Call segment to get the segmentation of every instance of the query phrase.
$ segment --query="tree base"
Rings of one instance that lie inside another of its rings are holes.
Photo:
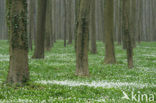
[[[87,67],[87,69],[84,69],[80,68],[82,69],[77,68],[75,75],[81,77],[85,77],[89,76],[89,72]]]
[[[89,73],[75,73],[76,76],[81,77],[89,77]]]
[[[113,59],[105,59],[104,62],[106,64],[116,64],[116,60],[112,58]]]
[[[38,56],[34,55],[33,54],[32,59],[44,59],[44,56]]]

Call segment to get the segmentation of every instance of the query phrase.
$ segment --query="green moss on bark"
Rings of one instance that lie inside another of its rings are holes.
[[[17,14],[15,13],[14,15],[10,13],[12,9],[12,7],[11,7],[13,4],[12,0],[8,0],[7,3],[7,17],[9,34],[13,34],[11,35],[15,37],[11,39],[12,50],[13,49],[17,48],[21,49],[28,50],[27,37],[27,4],[26,0],[22,0],[23,2],[22,1],[24,8],[24,9],[20,11],[21,12]]]

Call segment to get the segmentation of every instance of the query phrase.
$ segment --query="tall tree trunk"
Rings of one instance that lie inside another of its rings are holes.
[[[114,12],[113,5],[114,7],[113,3],[114,4],[113,0],[105,0],[104,7],[105,5],[104,13],[104,17],[105,21],[104,22],[105,38],[105,49],[106,47],[105,54],[105,58],[104,62],[107,64],[112,64],[116,63],[115,54],[114,47],[113,32],[113,27],[114,29],[113,22],[113,18],[114,20],[113,15],[113,10]]]
[[[76,24],[75,29],[75,50],[76,52],[77,44],[77,33],[78,29],[77,31],[78,27],[78,18],[80,10],[80,0],[75,0],[75,23],[76,21],[75,26]]]
[[[136,9],[137,11],[136,6],[136,0],[131,0],[131,6],[130,4],[131,9],[130,14],[131,19],[130,20],[130,33],[132,40],[132,46],[135,47],[136,47],[136,41],[135,43],[136,39],[136,35],[137,37],[136,32]]]
[[[102,19],[101,17],[102,21],[101,19],[102,23],[102,27],[105,27],[104,26],[104,2],[106,1],[102,0],[101,0],[100,4],[101,2],[101,13]],[[102,39],[103,44],[105,41],[104,29],[102,28],[102,35],[101,33],[102,37],[101,35]]]
[[[28,0],[29,4],[28,2],[28,13],[29,11],[28,17],[28,21],[29,19],[28,24],[28,32],[29,36],[28,34],[29,40],[28,38],[29,49],[32,50],[33,49],[32,46],[32,37],[35,33],[36,32],[36,28],[34,27],[36,27],[35,22],[35,9],[36,9],[34,5],[35,5],[36,1],[34,0]]]
[[[46,4],[47,0],[38,0],[38,9],[37,13],[38,11],[37,20],[37,39],[36,37],[37,41],[35,42],[37,42],[35,46],[35,51],[33,57],[33,58],[37,59],[41,59],[44,58],[44,45],[45,35],[44,37],[45,33],[45,27],[46,13]]]
[[[66,40],[67,36],[67,0],[64,0],[64,29],[65,27],[64,32],[64,46],[65,48],[67,44]]]
[[[9,27],[10,39],[10,63],[8,75],[7,80],[8,83],[13,84],[23,85],[25,83],[29,80],[29,76],[28,61],[28,49],[27,32],[27,4],[26,0],[7,0],[7,8],[9,13],[8,16],[9,16],[7,20],[8,20]]]
[[[91,26],[91,31],[90,29],[91,33],[90,31],[91,37],[91,53],[96,54],[97,53],[96,42],[96,26],[95,15],[96,17],[95,12],[95,0],[93,0],[92,4],[92,8],[90,9],[91,11],[91,16],[90,20],[91,18],[90,22]]]
[[[123,30],[124,34],[123,32],[124,47],[125,48],[127,49],[127,53],[128,67],[131,68],[133,67],[133,50],[132,35],[130,33],[130,17],[131,19],[130,14],[130,0],[123,0]]]
[[[7,40],[8,39],[7,30],[6,20],[5,17],[7,13],[5,7],[6,9],[6,5],[4,4],[6,4],[6,0],[0,0],[0,40]]]
[[[121,45],[122,41],[122,1],[121,0],[117,0],[118,2],[118,11],[119,15],[118,13],[119,17],[119,23],[118,21],[119,25],[118,23],[119,27],[118,40],[118,44]]]
[[[47,0],[46,14],[46,23],[45,36],[45,49],[49,51],[51,47],[51,43],[52,29],[52,1],[51,0]]]
[[[89,27],[89,14],[91,1],[89,0],[80,0],[80,10],[78,18],[78,22],[77,35],[77,40],[76,44],[77,42],[76,55],[76,75],[81,76],[87,76],[89,75],[88,64],[88,43]]]
[[[68,0],[68,14],[67,12],[68,16],[68,25],[69,29],[68,27],[69,33],[68,31],[69,35],[68,38],[69,36],[68,43],[68,44],[72,44],[72,39],[73,35],[72,32],[73,34],[72,29],[72,11],[73,13],[72,6],[72,1],[74,0]]]
[[[55,2],[56,1],[52,0],[52,30],[51,43],[51,47],[53,47],[55,40]]]

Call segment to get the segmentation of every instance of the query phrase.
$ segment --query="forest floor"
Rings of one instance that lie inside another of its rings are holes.
[[[143,42],[137,46],[134,50],[134,63],[135,67],[132,69],[127,69],[126,51],[121,48],[123,47],[116,44],[116,54],[117,64],[111,65],[107,65],[103,63],[104,59],[104,44],[101,42],[97,42],[98,50],[98,54],[94,55],[89,52],[89,65],[90,77],[79,77],[75,76],[75,56],[74,45],[68,45],[65,49],[63,46],[63,41],[57,41],[51,51],[45,53],[45,60],[35,60],[31,59],[33,52],[30,52],[29,55],[30,82],[28,86],[22,87],[14,88],[7,86],[3,83],[6,79],[9,66],[9,45],[7,41],[0,41],[0,103],[51,103],[55,102],[64,103],[103,103],[101,102],[110,103],[136,103],[140,102],[142,103],[147,102],[152,103],[156,103],[156,42]]]

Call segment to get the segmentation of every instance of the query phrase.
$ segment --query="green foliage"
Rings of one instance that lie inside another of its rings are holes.
[[[74,45],[70,46],[68,45],[65,49],[63,46],[63,41],[58,41],[54,46],[51,51],[45,53],[45,60],[34,60],[30,58],[29,63],[31,81],[28,86],[23,87],[13,88],[2,83],[6,78],[9,65],[9,61],[6,60],[9,59],[8,48],[8,43],[5,41],[0,41],[0,102],[4,101],[4,103],[9,102],[16,103],[20,103],[24,102],[33,103],[45,102],[48,103],[57,102],[72,103],[76,102],[83,103],[89,102],[94,103],[101,103],[104,99],[108,103],[113,103],[114,100],[117,103],[132,103],[132,101],[124,99],[121,99],[123,95],[122,90],[129,94],[134,90],[134,92],[140,91],[143,94],[156,94],[156,87],[147,87],[143,88],[123,86],[123,87],[104,88],[100,87],[97,88],[85,86],[79,86],[73,87],[54,84],[49,84],[45,85],[36,83],[35,81],[46,80],[54,80],[63,81],[67,80],[71,81],[88,82],[96,81],[119,82],[123,82],[143,84],[154,85],[156,84],[155,78],[156,72],[156,55],[155,50],[156,52],[155,42],[148,43],[144,42],[139,45],[134,50],[134,58],[135,66],[132,70],[127,68],[126,53],[121,46],[116,45],[116,50],[117,64],[113,65],[109,65],[103,64],[104,56],[104,44],[101,42],[97,42],[98,55],[89,54],[89,65],[90,77],[86,78],[82,78],[75,76],[75,68],[76,70],[75,63],[75,58]],[[32,52],[30,52],[28,57],[32,57]],[[142,102],[143,103],[146,101]]]

